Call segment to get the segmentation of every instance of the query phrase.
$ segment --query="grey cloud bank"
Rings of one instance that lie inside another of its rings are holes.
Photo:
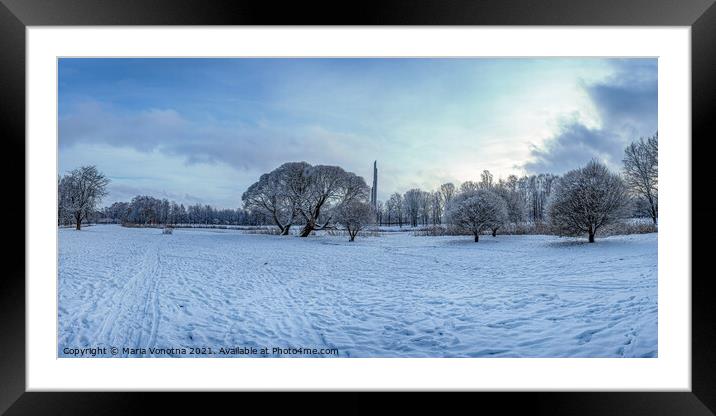
[[[653,135],[658,130],[658,91],[656,59],[630,61],[632,60],[616,61],[617,72],[605,81],[583,86],[596,109],[600,120],[600,127],[592,129],[576,119],[560,122],[559,129],[555,135],[549,138],[540,146],[533,146],[531,153],[532,159],[524,164],[525,171],[533,173],[549,172],[559,174],[582,165],[592,158],[598,158],[615,168],[619,168],[625,147],[633,140]]]
[[[187,164],[204,163],[225,163],[237,169],[252,171],[262,171],[273,168],[288,160],[300,160],[316,157],[315,150],[320,150],[320,157],[332,163],[346,162],[351,152],[370,150],[371,145],[359,136],[346,133],[330,131],[318,126],[300,130],[262,125],[231,124],[214,122],[193,122],[183,117],[174,109],[151,109],[132,114],[120,114],[98,102],[85,102],[75,108],[70,115],[59,120],[60,147],[70,147],[80,143],[102,143],[117,147],[127,147],[142,152],[158,150],[163,153],[182,157]]]

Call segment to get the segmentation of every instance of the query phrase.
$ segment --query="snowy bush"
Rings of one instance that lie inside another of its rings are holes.
[[[503,234],[518,235],[546,235],[553,234],[552,228],[547,224],[540,222],[521,222],[516,224],[510,224],[504,228],[502,232]]]
[[[487,189],[479,189],[475,190],[467,189],[453,197],[449,204],[446,211],[446,218],[448,223],[454,226],[469,232],[474,235],[475,242],[479,242],[479,236],[484,230],[499,226],[498,224],[504,223],[507,217],[506,207],[502,198],[494,192]]]
[[[618,235],[641,234],[654,233],[658,232],[658,227],[653,222],[651,218],[642,218],[638,219],[632,219],[622,220],[605,226],[600,232],[601,235],[607,236]]]
[[[629,201],[626,186],[620,176],[609,171],[605,165],[593,160],[584,167],[567,172],[561,179],[550,199],[547,209],[550,223],[557,234],[562,235],[580,235],[587,234],[590,244],[594,242],[595,235],[600,229],[616,222],[626,215]]]
[[[163,228],[162,233],[162,234],[167,235],[171,235],[173,232],[173,227],[169,227],[167,226]]]
[[[324,235],[335,237],[350,237],[349,231],[340,229],[328,229],[324,231]],[[381,232],[373,230],[365,229],[358,232],[357,236],[366,237],[381,237]]]
[[[462,236],[473,235],[473,233],[468,230],[461,228],[448,224],[442,224],[444,225],[439,225],[424,227],[418,229],[413,231],[413,236]]]

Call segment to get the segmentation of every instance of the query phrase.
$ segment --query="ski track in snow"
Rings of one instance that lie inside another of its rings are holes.
[[[340,357],[655,357],[657,353],[657,235],[651,234],[599,238],[595,244],[582,244],[579,240],[546,236],[483,236],[476,245],[469,237],[415,237],[410,233],[386,233],[379,237],[358,238],[353,244],[343,237],[318,236],[305,238],[245,234],[234,230],[175,230],[173,235],[161,235],[161,230],[98,226],[79,231],[59,229],[59,356],[64,356],[63,348],[114,346],[120,348],[181,347],[285,347],[338,348]],[[119,353],[123,356],[152,356],[148,353]]]

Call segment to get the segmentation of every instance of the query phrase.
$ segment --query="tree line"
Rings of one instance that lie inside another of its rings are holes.
[[[438,225],[443,223],[445,211],[452,198],[461,193],[471,192],[479,190],[490,190],[499,195],[507,205],[509,220],[514,223],[527,222],[539,223],[545,220],[545,209],[547,201],[552,191],[557,176],[552,174],[543,174],[526,176],[519,178],[515,175],[510,175],[505,179],[494,180],[494,175],[487,170],[483,170],[480,181],[467,181],[458,186],[452,183],[446,183],[431,192],[416,188],[411,189],[402,194],[396,192],[392,194],[386,202],[378,201],[377,223],[381,225],[397,225],[401,227],[407,225],[414,227],[421,225]]]
[[[301,226],[298,236],[305,237],[318,230],[340,227],[347,230],[352,242],[360,230],[371,224],[408,226],[449,224],[473,233],[477,242],[484,230],[490,230],[494,236],[502,226],[526,222],[549,225],[554,232],[561,235],[586,234],[591,242],[599,229],[621,218],[632,216],[648,216],[656,226],[658,216],[658,134],[635,141],[624,150],[623,171],[615,173],[599,162],[593,161],[560,177],[549,173],[519,177],[513,175],[498,180],[487,170],[483,171],[479,181],[467,181],[461,184],[446,183],[431,192],[415,188],[402,193],[393,193],[386,202],[378,201],[375,210],[368,202],[370,190],[363,178],[338,166],[319,165],[313,166],[305,162],[288,162],[261,176],[242,195],[243,206],[236,209],[218,209],[209,205],[195,204],[186,207],[173,201],[138,195],[128,202],[116,202],[102,209],[96,208],[105,195],[109,180],[93,166],[78,168],[58,179],[58,223],[73,224],[79,230],[83,221],[100,220],[125,224],[173,224],[276,225],[281,235],[288,235],[292,226]]]
[[[259,213],[241,209],[224,209],[216,208],[210,205],[202,204],[185,205],[166,199],[160,199],[144,195],[134,196],[130,202],[116,202],[99,212],[99,217],[113,223],[126,224],[161,225],[193,224],[214,225],[261,225],[266,222],[265,218]]]
[[[633,142],[625,149],[622,173],[612,172],[603,164],[594,159],[585,166],[570,171],[552,181],[546,202],[541,209],[552,231],[559,235],[587,235],[589,243],[594,243],[598,231],[622,219],[636,215],[648,215],[656,226],[658,217],[658,133],[651,137]],[[503,183],[493,187],[489,173],[484,172],[481,183],[476,186],[462,186],[460,192],[446,204],[446,222],[473,233],[476,243],[484,230],[491,229],[494,237],[499,228],[519,216],[526,205],[519,203],[519,198],[512,200],[511,196],[520,196],[512,193],[513,188],[506,188]]]
[[[267,224],[267,220],[261,213],[240,208],[234,209],[222,209],[203,204],[186,205],[145,195],[137,195],[128,202],[117,202],[100,209],[98,205],[107,192],[106,188],[110,181],[94,166],[84,166],[68,173],[58,179],[58,225],[64,226],[73,225],[79,231],[83,223],[99,223],[97,222],[124,224],[159,225],[193,224],[216,225],[260,225]]]

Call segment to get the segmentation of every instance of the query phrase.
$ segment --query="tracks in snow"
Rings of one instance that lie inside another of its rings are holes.
[[[628,244],[617,237],[592,246],[552,247],[553,238],[500,238],[477,244],[459,239],[402,235],[360,240],[349,244],[341,238],[304,239],[230,233],[178,232],[169,238],[152,229],[129,229],[107,226],[84,233],[60,232],[59,347],[113,346],[119,348],[256,346],[337,347],[341,356],[362,357],[518,356],[531,357],[649,357],[657,356],[657,285],[656,236],[646,236]],[[121,351],[120,356],[150,356],[136,351]],[[504,248],[514,255],[504,255]]]
[[[143,356],[134,352],[124,352],[123,348],[137,349],[153,347],[156,341],[160,316],[159,298],[158,293],[161,271],[160,248],[164,243],[163,236],[159,235],[156,241],[147,248],[137,266],[137,272],[128,277],[122,288],[107,301],[106,307],[108,311],[97,332],[94,337],[98,342],[98,346],[114,347],[119,348],[119,357],[134,356]],[[118,276],[119,280],[125,276]]]

